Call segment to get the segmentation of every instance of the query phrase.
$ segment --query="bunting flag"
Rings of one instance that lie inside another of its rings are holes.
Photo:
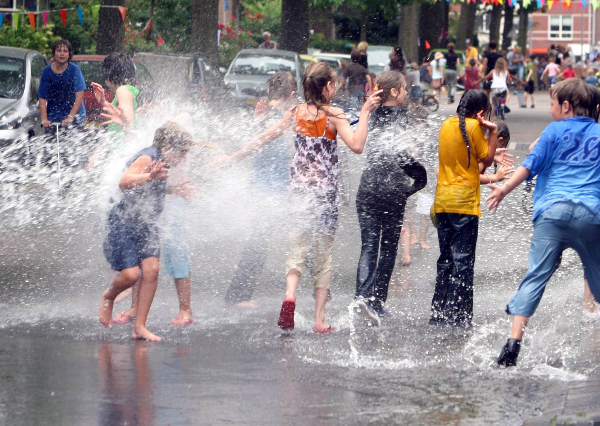
[[[571,6],[571,0],[567,0],[565,1],[568,8],[572,7]]]
[[[81,7],[77,7],[76,10],[77,13],[79,18],[80,25],[83,25],[83,11]]]
[[[13,27],[14,29],[18,29],[19,25],[20,15],[18,14],[13,13],[12,16],[12,21]]]
[[[425,46],[426,50],[430,50],[431,48],[431,46],[428,40],[425,40]]]
[[[149,32],[152,26],[152,18],[150,18],[143,30],[144,33],[148,32],[148,30]]]
[[[160,35],[157,40],[157,47],[161,48],[160,47],[163,43],[164,45],[164,40]]]
[[[33,13],[28,13],[28,17],[30,25],[32,29],[35,29],[35,14]]]
[[[46,26],[48,25],[48,21],[49,13],[48,11],[43,11],[42,14],[43,25]]]
[[[95,20],[99,19],[98,18],[99,12],[101,5],[95,5],[91,7],[92,17]]]
[[[4,18],[4,14],[2,13],[0,13],[0,30],[2,27]]]
[[[60,15],[62,23],[63,23],[63,27],[66,27],[66,11],[65,9],[61,9],[60,11]]]
[[[126,7],[122,6],[118,6],[118,8],[120,12],[122,19],[123,22],[125,22],[126,10],[127,10]]]

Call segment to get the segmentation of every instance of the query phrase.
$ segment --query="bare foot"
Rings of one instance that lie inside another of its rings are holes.
[[[170,322],[170,325],[184,327],[190,325],[194,322],[191,312],[184,311],[180,311],[176,317]]]
[[[112,328],[112,322],[113,300],[106,299],[107,290],[103,292],[101,304],[99,312],[99,320],[105,327]]]
[[[259,305],[256,303],[252,301],[242,301],[244,302],[237,303],[235,306],[239,308],[248,309],[255,309],[259,308]]]
[[[594,302],[592,299],[592,301],[584,300],[583,308],[585,312],[589,313],[594,314],[598,312],[598,308]]]
[[[334,330],[332,326],[328,323],[326,322],[322,322],[318,323],[315,323],[315,324],[313,328],[313,332],[318,333],[329,333],[333,331]]]
[[[423,249],[427,250],[431,249],[431,246],[425,241],[421,241],[420,244]]]
[[[132,287],[130,287],[128,288],[117,295],[114,302],[117,303],[118,303],[130,296],[132,292]]]
[[[139,327],[139,328],[136,327],[132,333],[132,339],[139,340],[153,341],[157,342],[163,340],[158,336],[150,332],[147,328],[143,327]]]
[[[411,257],[401,257],[400,262],[399,262],[401,266],[407,266],[411,264],[412,262],[412,261]]]
[[[113,322],[119,324],[126,324],[134,320],[135,319],[136,309],[134,306],[126,311],[120,313],[113,318]]]

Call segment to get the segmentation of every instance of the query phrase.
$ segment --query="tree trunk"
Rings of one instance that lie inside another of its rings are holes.
[[[456,43],[457,49],[466,49],[466,40],[467,38],[473,41],[473,36],[477,7],[477,3],[466,2],[461,4],[461,12],[457,37]]]
[[[522,3],[520,3],[518,12],[519,16],[519,28],[517,40],[518,45],[520,46],[523,52],[527,52],[527,48],[528,28],[529,24],[528,23],[528,17],[529,13],[527,8],[523,7]]]
[[[502,49],[506,50],[509,49],[512,43],[512,39],[511,36],[513,28],[513,21],[514,11],[512,7],[508,4],[508,0],[504,4],[504,22],[502,42]]]
[[[361,10],[360,15],[360,40],[363,41],[367,41],[367,31],[368,17],[368,12],[366,8],[368,6],[364,5],[365,9]]]
[[[420,4],[416,0],[412,3],[399,8],[399,36],[398,45],[402,47],[406,59],[410,59],[412,61],[418,61],[419,57],[419,42],[418,38],[419,30]]]
[[[300,53],[307,53],[309,38],[309,9],[308,0],[282,0],[281,17],[281,37],[279,45],[281,49],[293,51]]]
[[[107,55],[115,52],[123,51],[123,45],[125,29],[122,17],[120,11],[117,7],[101,7],[99,13],[99,18],[97,34],[97,41],[96,50],[97,54]],[[125,0],[102,0],[102,6],[125,6]]]
[[[490,33],[490,42],[495,41],[493,42],[499,43],[500,26],[500,22],[502,14],[502,6],[498,5],[494,5],[490,13],[490,23],[489,27]]]
[[[419,60],[421,60],[428,52],[425,46],[425,41],[429,42],[432,48],[441,47],[442,42],[440,39],[440,35],[442,32],[444,20],[444,5],[445,1],[438,1],[440,2],[430,4],[425,2],[420,4],[419,29],[419,35],[420,39],[419,48]]]
[[[192,22],[191,29],[191,48],[192,52],[197,53],[208,60],[208,62],[214,65],[218,63],[217,39],[218,25],[218,0],[192,0],[191,18]]]

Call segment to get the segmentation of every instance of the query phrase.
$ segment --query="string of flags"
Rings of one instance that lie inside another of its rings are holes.
[[[80,6],[73,8],[65,8],[57,10],[29,11],[23,11],[7,13],[0,13],[0,29],[2,28],[4,21],[5,15],[11,15],[12,28],[18,28],[21,22],[21,18],[24,20],[26,16],[32,29],[36,29],[36,19],[37,15],[41,15],[42,17],[43,26],[48,26],[49,13],[59,13],[63,26],[67,27],[67,12],[71,12],[76,14],[81,25],[83,25],[83,10]],[[105,5],[94,5],[90,7],[93,19],[97,19],[100,8],[117,8],[119,11],[123,22],[125,22],[127,8],[123,6]]]

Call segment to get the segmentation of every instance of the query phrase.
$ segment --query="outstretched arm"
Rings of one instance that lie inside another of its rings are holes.
[[[165,167],[164,163],[160,160],[153,162],[151,157],[147,155],[143,155],[134,161],[124,173],[119,182],[119,188],[122,190],[129,189],[143,185],[155,179],[164,179],[168,178],[169,169]]]
[[[509,180],[501,187],[496,185],[488,185],[493,191],[486,199],[488,205],[488,209],[494,212],[497,210],[499,204],[503,199],[507,195],[522,182],[529,177],[530,171],[525,167],[519,166],[517,170]]]

